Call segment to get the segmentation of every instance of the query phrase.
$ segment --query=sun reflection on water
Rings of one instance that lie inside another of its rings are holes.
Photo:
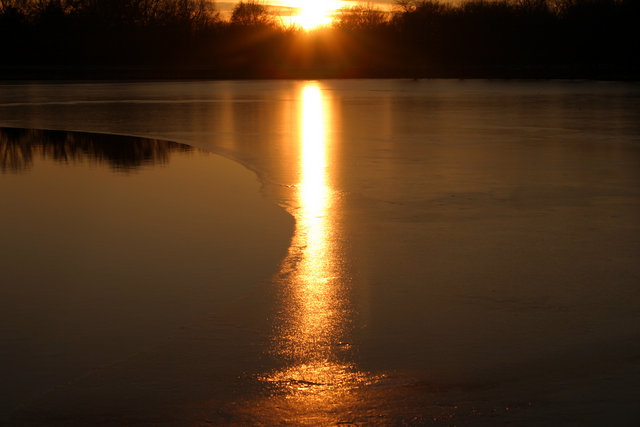
[[[285,368],[267,375],[263,379],[288,395],[288,406],[306,412],[317,410],[324,411],[352,390],[375,381],[373,377],[357,369],[352,356],[351,329],[354,313],[349,287],[349,277],[344,264],[337,215],[339,196],[330,186],[328,170],[331,163],[332,147],[330,105],[318,83],[307,83],[301,89],[299,115],[299,170],[295,196],[297,208],[293,210],[296,220],[296,230],[292,243],[277,280],[281,287],[281,312],[276,324],[272,352],[285,363]]]
[[[307,351],[319,340],[326,345],[328,340],[337,333],[336,322],[342,304],[336,304],[337,290],[334,281],[336,275],[334,263],[335,258],[331,244],[329,208],[330,210],[331,194],[326,181],[327,152],[326,123],[327,118],[320,89],[314,85],[307,85],[302,90],[301,133],[300,182],[297,188],[300,210],[298,215],[299,229],[295,239],[295,246],[301,249],[301,258],[296,267],[294,296],[297,308],[295,315],[296,322],[295,337],[299,348],[301,343]],[[316,355],[320,349],[316,348],[312,350]]]

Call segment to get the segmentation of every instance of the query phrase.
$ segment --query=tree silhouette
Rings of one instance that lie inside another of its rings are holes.
[[[383,12],[366,3],[346,8],[335,15],[333,27],[310,32],[278,24],[273,11],[257,0],[242,1],[235,5],[228,21],[222,20],[210,0],[0,0],[0,78],[50,78],[58,72],[62,78],[100,78],[193,77],[199,78],[348,77],[572,77],[637,78],[640,73],[640,56],[634,54],[640,44],[640,0],[470,0],[458,2],[399,0],[393,13]]]
[[[341,9],[334,19],[335,23],[334,25],[339,28],[348,29],[352,29],[375,28],[385,24],[388,22],[388,14],[375,7],[370,3],[361,4]]]
[[[254,0],[249,0],[245,2],[241,0],[233,9],[231,17],[231,23],[236,25],[247,26],[267,26],[274,25],[275,21],[267,6]]]

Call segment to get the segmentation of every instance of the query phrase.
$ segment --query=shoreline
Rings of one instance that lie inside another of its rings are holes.
[[[14,82],[49,81],[142,81],[243,80],[301,80],[372,79],[486,79],[509,80],[577,80],[610,81],[640,81],[640,67],[620,67],[609,64],[597,64],[579,65],[559,64],[543,66],[512,65],[484,66],[453,66],[401,68],[391,67],[375,71],[354,69],[337,71],[332,69],[298,70],[281,70],[275,74],[249,70],[222,69],[209,67],[172,67],[113,65],[48,65],[30,65],[0,66],[0,81]]]

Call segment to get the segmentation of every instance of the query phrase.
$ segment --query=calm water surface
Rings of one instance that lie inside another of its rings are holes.
[[[170,419],[178,423],[337,423],[491,423],[497,415],[504,421],[533,424],[545,419],[572,424],[638,420],[640,281],[640,88],[637,84],[581,82],[402,81],[284,81],[280,82],[227,82],[36,84],[0,86],[0,125],[129,135],[175,141],[210,150],[236,160],[259,174],[264,196],[293,215],[297,223],[287,254],[272,264],[279,269],[272,277],[265,267],[251,290],[238,291],[242,298],[215,297],[233,308],[208,319],[206,308],[190,332],[179,333],[147,354],[142,352],[45,397],[23,416],[95,416],[89,406],[129,419]],[[241,252],[245,244],[217,242],[251,271],[262,255]],[[131,400],[145,403],[132,412]],[[136,391],[130,383],[146,385]]]
[[[0,414],[7,412],[96,369],[127,357],[174,334],[177,328],[189,323],[194,316],[208,312],[220,313],[221,308],[249,292],[267,275],[272,275],[288,244],[292,225],[289,216],[260,196],[256,176],[236,164],[190,146],[162,141],[104,135],[0,128],[0,232],[1,240],[0,335],[3,345],[0,354],[0,376],[4,382]],[[246,269],[246,256],[256,257],[251,269]]]

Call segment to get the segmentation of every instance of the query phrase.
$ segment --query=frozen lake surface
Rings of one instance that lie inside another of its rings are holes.
[[[99,359],[79,333],[67,347],[97,361],[67,370],[44,390],[24,389],[33,396],[7,418],[16,424],[50,420],[133,424],[362,423],[561,424],[634,423],[640,419],[640,154],[640,85],[627,83],[575,82],[349,80],[345,81],[193,82],[12,84],[0,86],[0,126],[106,133],[174,141],[233,158],[257,174],[262,187],[251,173],[216,156],[175,154],[175,177],[193,176],[170,197],[201,200],[211,184],[211,204],[221,213],[210,222],[234,235],[226,220],[245,231],[238,240],[210,238],[218,231],[189,232],[190,213],[169,218],[163,228],[212,248],[188,249],[198,253],[209,251],[215,270],[198,263],[181,282],[210,281],[210,289],[181,295],[174,317],[129,328],[125,319],[107,328],[106,337],[127,331],[132,340]],[[240,190],[256,205],[218,202],[239,175],[247,180]],[[281,206],[297,221],[287,252],[282,251],[292,234],[285,215],[266,205]],[[0,174],[0,190],[21,175]],[[64,167],[43,158],[47,168],[33,166],[33,172]],[[136,173],[153,188],[153,172]],[[153,204],[141,203],[130,211],[153,210]],[[3,239],[6,253],[20,238]],[[13,372],[10,383],[20,381],[20,372]],[[163,319],[161,303],[155,319]]]

